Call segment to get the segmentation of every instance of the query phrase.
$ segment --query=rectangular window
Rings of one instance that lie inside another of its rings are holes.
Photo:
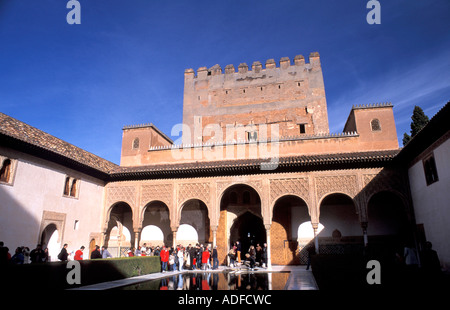
[[[0,184],[4,184],[13,185],[14,173],[17,160],[0,156]]]
[[[434,154],[431,154],[423,160],[423,163],[425,175],[427,186],[428,186],[438,181],[438,175],[435,161],[434,156]]]
[[[78,192],[80,180],[72,177],[66,176],[64,185],[63,196],[68,197],[78,198]]]
[[[299,124],[300,134],[305,134],[306,132],[305,124]]]
[[[254,132],[247,132],[247,135],[248,141],[257,141],[257,131],[252,131]]]

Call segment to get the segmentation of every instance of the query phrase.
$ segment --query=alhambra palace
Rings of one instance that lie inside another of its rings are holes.
[[[250,245],[268,243],[268,265],[306,264],[308,248],[314,247],[317,253],[335,253],[361,251],[369,245],[374,249],[391,250],[408,243],[420,250],[425,241],[431,241],[444,269],[450,262],[450,247],[446,239],[450,217],[448,206],[450,170],[448,164],[450,148],[449,105],[444,105],[423,130],[404,147],[399,147],[393,109],[395,104],[350,102],[340,108],[348,111],[348,118],[341,133],[330,133],[329,128],[326,95],[319,53],[311,53],[307,59],[299,54],[293,58],[269,59],[263,64],[256,60],[250,67],[246,64],[206,67],[184,70],[183,124],[178,127],[183,136],[175,142],[151,123],[123,127],[120,165],[110,162],[0,112],[0,162],[1,166],[0,199],[1,214],[0,239],[11,249],[23,245],[34,248],[37,243],[57,248],[50,251],[53,258],[65,242],[74,251],[84,244],[90,253],[95,245],[107,245],[113,256],[121,256],[131,247],[142,245],[185,245],[199,243],[217,245],[220,264],[226,264],[226,255],[231,245],[239,239],[244,252]]]

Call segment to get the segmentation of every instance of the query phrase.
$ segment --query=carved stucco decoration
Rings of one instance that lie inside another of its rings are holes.
[[[179,184],[178,189],[178,205],[190,199],[198,199],[204,202],[208,207],[210,200],[210,183],[186,183],[184,184]]]
[[[157,184],[155,185],[143,185],[141,189],[141,207],[143,207],[147,204],[153,201],[158,200],[164,202],[170,210],[172,208],[173,184]]]
[[[284,195],[292,194],[298,196],[304,200],[308,205],[310,201],[309,196],[309,185],[308,178],[292,178],[288,179],[276,179],[270,180],[270,203],[272,206],[276,199],[277,199]]]
[[[106,199],[107,203],[107,207],[109,207],[113,204],[117,202],[122,201],[127,203],[133,208],[136,204],[136,187],[134,186],[118,186],[114,187],[111,187],[107,188],[107,197]]]
[[[358,192],[358,184],[356,175],[338,175],[336,176],[325,176],[315,177],[315,182],[317,202],[320,202],[327,194],[332,193],[343,193],[348,195],[352,198],[354,198]]]

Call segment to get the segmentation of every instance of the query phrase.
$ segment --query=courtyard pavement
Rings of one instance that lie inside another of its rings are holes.
[[[260,268],[251,272],[255,273],[276,272],[290,272],[290,275],[285,286],[284,290],[319,290],[311,270],[306,270],[306,266],[272,266],[271,270]],[[83,286],[69,290],[106,290],[135,284],[151,280],[154,280],[182,273],[194,273],[202,270],[183,270],[185,271],[161,272],[155,273],[118,280]],[[205,272],[223,272],[226,270],[231,268],[220,266],[218,270],[208,270]]]

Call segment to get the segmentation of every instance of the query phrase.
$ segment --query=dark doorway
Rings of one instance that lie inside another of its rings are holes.
[[[240,241],[242,253],[247,253],[250,246],[252,245],[256,247],[257,244],[263,245],[266,241],[266,232],[261,218],[255,215],[250,212],[246,212],[238,217],[234,222],[231,228],[230,235],[231,247],[235,241]]]

